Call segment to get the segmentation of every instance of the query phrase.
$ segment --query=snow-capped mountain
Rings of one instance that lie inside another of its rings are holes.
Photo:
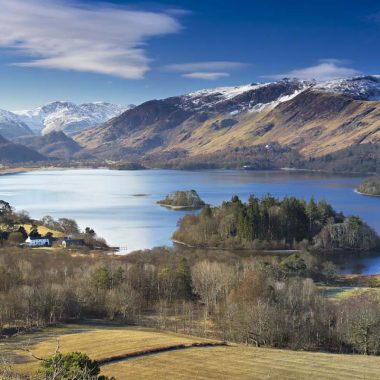
[[[313,89],[326,92],[331,92],[340,94],[345,95],[354,99],[363,100],[371,100],[373,101],[380,100],[380,75],[374,75],[370,76],[360,76],[342,79],[332,80],[316,84]]]
[[[211,89],[204,89],[181,96],[182,108],[186,110],[204,110],[216,108],[220,108],[227,105],[232,115],[236,114],[243,111],[250,111],[254,112],[269,107],[273,108],[281,102],[289,100],[301,92],[311,87],[313,83],[306,81],[302,81],[295,79],[284,78],[284,79],[276,82],[262,83],[254,83],[245,85],[230,87],[222,87]]]
[[[97,126],[116,116],[117,116],[133,106],[125,107],[109,103],[103,102],[86,103],[78,105],[71,102],[56,101],[32,110],[15,111],[14,113],[18,116],[20,120],[30,127],[36,134],[46,134],[55,131],[62,131],[69,135],[73,135],[85,129]]]
[[[98,127],[87,130],[76,136],[76,141],[94,154],[102,157],[123,158],[126,153],[143,154],[154,154],[174,152],[173,155],[193,155],[212,154],[220,150],[238,147],[277,143],[283,146],[289,146],[305,155],[327,154],[346,147],[358,141],[365,143],[380,141],[380,102],[374,105],[368,101],[380,99],[380,76],[357,76],[357,77],[321,82],[285,78],[274,82],[199,90],[191,93],[159,100],[151,100],[121,114]]]
[[[5,110],[0,110],[0,135],[8,139],[11,139],[15,137],[28,136],[33,135],[33,133],[29,127],[19,117],[13,113]]]
[[[380,75],[371,75],[367,76],[357,76],[349,78],[337,79],[322,82],[299,80],[296,78],[285,78],[276,82],[262,83],[254,83],[245,85],[229,87],[222,87],[210,89],[204,89],[187,94],[182,96],[183,104],[182,108],[187,109],[195,109],[200,110],[231,101],[237,100],[242,103],[239,106],[240,110],[252,111],[261,110],[267,106],[273,108],[279,104],[288,101],[302,92],[308,90],[320,91],[344,95],[354,99],[363,100],[380,100]],[[251,95],[248,104],[246,95]],[[261,98],[262,102],[258,102],[261,94]]]

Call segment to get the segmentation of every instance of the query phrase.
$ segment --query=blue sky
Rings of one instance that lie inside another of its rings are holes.
[[[322,80],[359,74],[380,74],[380,2],[367,0],[355,1],[345,0],[315,1],[195,0],[148,2],[144,1],[16,0],[0,0],[0,108],[13,110],[33,107],[55,100],[68,100],[79,102],[103,100],[120,104],[137,104],[150,99],[171,96],[203,88],[274,80],[286,76]]]

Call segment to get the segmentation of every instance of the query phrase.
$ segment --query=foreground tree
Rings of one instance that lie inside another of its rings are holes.
[[[91,360],[87,355],[80,352],[72,352],[64,354],[59,352],[57,352],[49,358],[41,360],[41,364],[40,373],[43,377],[44,380],[107,380],[111,380],[104,376],[98,376],[100,372],[99,364],[95,360]]]

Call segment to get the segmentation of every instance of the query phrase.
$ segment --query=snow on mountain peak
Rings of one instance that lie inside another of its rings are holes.
[[[195,108],[200,110],[206,108],[214,107],[225,102],[230,103],[231,108],[229,111],[231,115],[239,113],[243,111],[258,112],[269,107],[273,108],[280,103],[289,100],[303,91],[309,88],[314,83],[295,79],[285,78],[276,82],[260,83],[253,83],[244,85],[229,87],[220,87],[212,89],[205,89],[193,92],[182,96],[184,102],[183,109]]]
[[[380,75],[371,75],[369,76],[359,76],[347,78],[339,79],[332,80],[319,83],[313,87],[314,89],[319,91],[336,93],[348,96],[354,99],[363,100],[380,100]]]
[[[4,110],[0,110],[0,134],[4,137],[9,139],[14,137],[23,136],[33,135],[33,133],[30,129],[18,116],[13,113],[9,111]]]
[[[19,116],[21,120],[37,133],[45,134],[54,131],[62,131],[68,134],[76,134],[84,129],[96,126],[110,119],[119,115],[132,106],[125,107],[105,102],[82,103],[78,105],[74,103],[66,101],[55,101],[32,110],[16,111],[14,113]]]

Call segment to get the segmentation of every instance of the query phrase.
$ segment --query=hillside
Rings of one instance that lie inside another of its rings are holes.
[[[141,155],[164,154],[171,158],[181,156],[189,159],[206,155],[212,155],[244,147],[249,148],[277,144],[286,149],[290,149],[305,159],[321,157],[359,144],[378,143],[380,139],[380,80],[378,76],[369,76],[317,83],[288,79],[272,83],[258,84],[198,91],[190,94],[159,100],[152,100],[132,109],[96,128],[85,131],[75,138],[78,142],[99,157],[119,159],[131,154]]]
[[[59,159],[90,158],[92,157],[85,152],[81,146],[71,138],[66,135],[61,131],[54,131],[49,133],[42,136],[35,136],[31,137],[19,138],[16,141],[32,149],[37,151],[43,155],[49,157]]]
[[[21,144],[11,142],[6,139],[0,135],[0,161],[3,163],[21,163],[30,162],[45,161],[46,157],[32,149],[29,148]]]

